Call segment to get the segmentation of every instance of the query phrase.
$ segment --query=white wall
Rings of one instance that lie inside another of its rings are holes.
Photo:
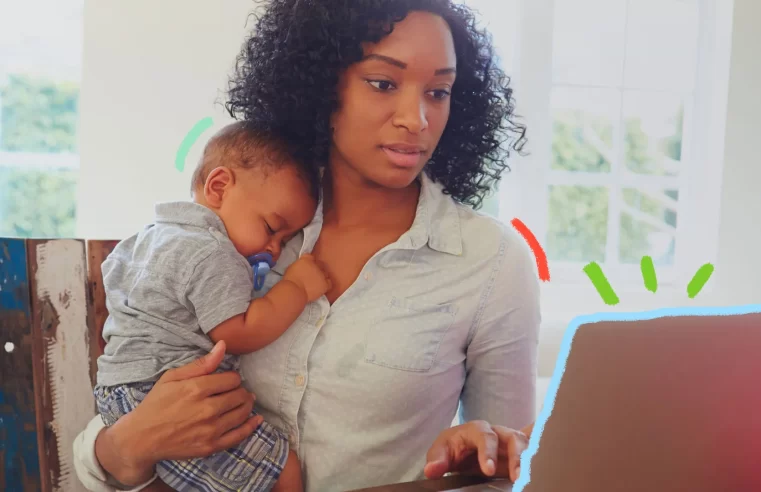
[[[754,304],[761,303],[761,106],[761,57],[758,50],[761,45],[761,0],[735,0],[734,24],[726,132],[720,238],[715,277],[716,284],[715,295],[717,304],[726,305]]]
[[[216,125],[202,137],[207,137],[226,121],[223,106],[214,102],[225,101],[219,91],[224,89],[246,31],[246,21],[255,4],[250,0],[85,0],[83,71],[79,129],[81,164],[78,204],[77,236],[91,238],[122,238],[132,234],[152,219],[154,202],[188,198],[189,177],[203,145],[202,139],[189,155],[185,173],[179,173],[174,166],[175,154],[184,136],[199,119],[212,115]]]

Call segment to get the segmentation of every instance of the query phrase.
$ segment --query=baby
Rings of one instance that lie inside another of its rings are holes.
[[[239,355],[255,351],[275,341],[295,321],[309,302],[319,299],[329,288],[329,280],[312,256],[304,255],[290,266],[282,279],[265,295],[252,300],[255,278],[247,257],[267,252],[277,262],[282,246],[312,220],[317,204],[317,185],[289,155],[284,144],[274,136],[258,131],[243,122],[225,127],[209,141],[193,178],[193,201],[157,204],[155,222],[117,245],[103,264],[103,278],[109,316],[102,332],[107,343],[104,355],[99,358],[96,393],[99,411],[106,425],[112,425],[122,416],[136,408],[164,372],[186,364],[208,353],[219,340],[225,340],[228,352],[219,371],[237,370]],[[203,459],[159,462],[156,474],[172,488],[182,491],[237,491],[302,490],[300,466],[284,435],[265,421],[249,438],[236,447]]]

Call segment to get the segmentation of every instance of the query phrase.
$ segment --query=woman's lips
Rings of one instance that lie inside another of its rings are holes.
[[[418,166],[423,155],[423,151],[416,149],[415,150],[398,147],[384,147],[382,149],[391,162],[393,164],[398,167],[407,168],[413,168]]]

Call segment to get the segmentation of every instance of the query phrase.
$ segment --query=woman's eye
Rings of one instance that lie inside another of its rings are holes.
[[[387,92],[395,87],[393,83],[389,81],[383,80],[369,80],[366,82],[378,90],[383,92]]]
[[[451,92],[447,90],[442,89],[439,89],[431,91],[432,96],[436,99],[439,100],[443,100],[447,98],[451,95]]]

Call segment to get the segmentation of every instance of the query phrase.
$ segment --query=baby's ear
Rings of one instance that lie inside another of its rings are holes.
[[[204,196],[207,203],[213,207],[220,207],[226,190],[235,183],[235,178],[234,173],[227,167],[221,166],[212,170],[207,177],[204,189]]]

